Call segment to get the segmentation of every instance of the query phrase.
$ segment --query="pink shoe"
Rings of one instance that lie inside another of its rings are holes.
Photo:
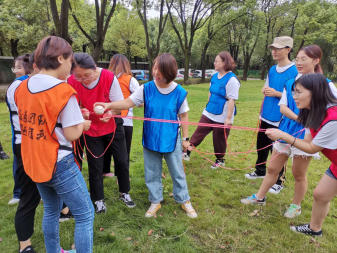
[[[115,176],[114,173],[108,172],[110,173],[104,173],[103,176],[106,177],[114,177]]]

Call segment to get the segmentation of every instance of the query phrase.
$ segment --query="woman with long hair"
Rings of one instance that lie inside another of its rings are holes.
[[[303,76],[296,81],[294,89],[294,99],[299,110],[298,121],[306,128],[306,138],[301,140],[278,129],[269,129],[265,132],[271,140],[276,140],[280,139],[305,152],[312,154],[321,151],[332,163],[325,173],[316,187],[313,194],[314,200],[312,208],[312,214],[310,223],[297,226],[291,226],[291,230],[297,232],[314,236],[322,236],[322,225],[328,213],[330,201],[337,195],[337,104],[337,100],[332,91],[326,78],[321,74],[309,74]]]

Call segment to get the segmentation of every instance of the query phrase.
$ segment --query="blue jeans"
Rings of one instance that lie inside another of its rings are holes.
[[[56,170],[51,180],[44,183],[37,183],[38,189],[43,200],[44,208],[44,213],[42,226],[43,230],[46,250],[47,253],[60,253],[59,224],[59,217],[63,202],[70,208],[75,220],[75,230],[74,234],[76,251],[78,253],[91,253],[93,246],[93,231],[94,209],[83,177],[76,163],[75,163],[73,154],[70,154],[57,163]]]
[[[21,188],[18,182],[18,175],[17,171],[18,167],[17,162],[17,158],[15,154],[13,154],[13,175],[14,183],[13,194],[13,198],[20,199],[21,192]]]
[[[180,203],[184,203],[190,199],[186,179],[182,162],[182,154],[181,139],[179,133],[178,136],[175,150],[170,153],[161,153],[149,150],[150,149],[143,148],[144,160],[145,178],[145,182],[149,191],[149,201],[152,203],[160,203],[163,199],[162,172],[162,158],[164,157],[168,167],[173,183],[173,196],[176,202]]]

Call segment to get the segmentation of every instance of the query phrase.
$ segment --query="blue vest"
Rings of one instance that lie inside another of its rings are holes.
[[[12,148],[14,153],[15,136],[15,134],[21,134],[21,132],[17,131],[15,131],[14,126],[13,119],[12,119],[14,114],[15,116],[17,113],[16,111],[12,111],[9,104],[7,97],[6,95],[6,103],[10,113],[11,133],[12,131]],[[29,77],[28,75],[24,75],[24,76],[19,77],[14,80],[14,81],[18,80],[22,81],[28,79]]]
[[[206,106],[206,111],[215,115],[219,115],[223,113],[224,106],[227,101],[226,94],[226,87],[229,80],[233,77],[237,78],[236,75],[232,72],[228,72],[227,74],[220,79],[218,79],[218,75],[219,73],[214,74],[211,79],[211,85],[209,90],[210,92],[210,97],[208,102]]]
[[[283,115],[282,119],[279,126],[279,129],[295,137],[300,139],[304,139],[305,131],[300,131],[305,128],[299,123]],[[296,105],[296,104],[292,95],[293,88],[294,82],[295,84],[295,79],[291,79],[286,82],[286,83],[285,87],[287,96],[287,104],[288,108],[294,112],[297,116],[299,114],[299,110]],[[280,141],[284,143],[286,142],[282,141]]]
[[[160,93],[153,80],[144,84],[144,117],[149,118],[172,120],[176,120],[178,119],[177,115],[179,110],[187,95],[187,91],[178,84],[176,88],[168,94],[164,94]],[[162,153],[167,153],[172,152],[175,150],[178,134],[179,125],[174,123],[155,122],[149,121],[144,121],[143,126],[143,146],[150,150]]]
[[[268,75],[269,83],[269,87],[274,88],[277,92],[282,92],[286,83],[289,79],[295,79],[298,73],[295,65],[294,65],[290,67],[285,71],[279,74],[276,70],[276,65],[273,65],[269,71]],[[280,99],[279,97],[267,97],[267,95],[264,99],[261,116],[265,119],[274,122],[279,122],[281,119],[282,115],[280,111],[280,108],[278,104]]]

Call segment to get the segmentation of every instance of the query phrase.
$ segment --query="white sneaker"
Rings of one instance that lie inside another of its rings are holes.
[[[284,187],[281,185],[275,184],[269,189],[269,193],[275,194],[279,194],[280,192]]]
[[[257,175],[255,171],[250,173],[245,174],[245,176],[247,179],[251,179],[254,180],[260,178],[264,178],[265,176],[264,175],[262,176]]]
[[[188,152],[183,152],[182,157],[182,159],[186,161],[190,161],[190,156],[186,153]]]
[[[16,198],[11,198],[13,199],[9,200],[8,205],[14,205],[19,203],[20,199]]]
[[[105,213],[106,211],[106,206],[104,200],[97,200],[99,201],[95,201],[95,211],[97,214],[101,213]]]
[[[161,204],[159,203],[151,203],[151,205],[145,214],[145,217],[150,218],[150,217],[154,217],[155,216],[157,211],[161,208]]]
[[[191,218],[197,218],[197,214],[190,201],[187,201],[181,205],[182,209],[186,212],[187,216]]]

